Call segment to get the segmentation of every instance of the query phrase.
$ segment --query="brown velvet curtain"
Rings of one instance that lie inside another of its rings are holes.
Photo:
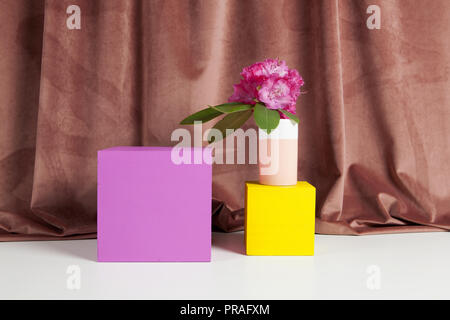
[[[0,240],[54,239],[96,237],[96,150],[118,145],[173,145],[169,137],[182,118],[208,104],[217,104],[226,100],[243,67],[259,60],[278,57],[300,71],[306,83],[297,108],[300,119],[299,156],[299,176],[317,186],[317,233],[358,234],[450,230],[450,2],[446,0],[177,0],[0,0]],[[243,229],[244,181],[258,179],[255,165],[215,165],[213,182],[213,220],[216,227],[226,231]],[[67,7],[74,4],[81,8],[81,31],[66,28]],[[381,8],[381,30],[367,29],[367,7],[373,3]]]

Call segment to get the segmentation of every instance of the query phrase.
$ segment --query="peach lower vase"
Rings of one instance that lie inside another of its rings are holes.
[[[258,134],[259,146],[258,154],[259,158],[259,184],[279,186],[296,185],[297,181],[298,145],[298,124],[289,119],[280,119],[278,127],[267,134],[266,130],[259,128]]]

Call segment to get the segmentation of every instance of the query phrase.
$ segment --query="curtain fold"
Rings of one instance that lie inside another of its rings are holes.
[[[0,241],[81,238],[91,238],[96,236],[96,172],[97,150],[118,145],[175,145],[169,138],[181,119],[207,105],[218,104],[227,100],[242,68],[259,60],[278,57],[301,73],[306,83],[297,107],[299,118],[299,177],[317,187],[316,232],[331,234],[361,234],[450,230],[450,149],[449,57],[450,3],[446,0],[421,1],[417,0],[245,0],[147,0],[2,0],[0,4],[0,120]],[[213,165],[213,225],[220,230],[234,231],[243,229],[244,181],[257,180],[257,165]],[[78,5],[81,10],[81,30],[69,30],[66,25],[69,5]],[[378,5],[381,11],[381,29],[370,30],[366,24],[369,5]],[[253,122],[245,128],[256,127]]]

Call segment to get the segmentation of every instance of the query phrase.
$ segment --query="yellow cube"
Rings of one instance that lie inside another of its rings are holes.
[[[245,232],[246,250],[247,255],[314,255],[315,211],[315,188],[307,182],[299,182],[293,186],[273,186],[263,185],[252,182],[246,182]]]

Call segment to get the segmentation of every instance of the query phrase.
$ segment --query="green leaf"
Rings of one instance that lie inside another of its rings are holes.
[[[258,102],[255,106],[254,117],[255,121],[259,128],[266,130],[268,134],[274,129],[278,126],[280,119],[280,115],[278,111],[269,109],[263,105],[259,103]]]
[[[210,106],[210,107],[223,113],[230,113],[239,112],[252,109],[254,107],[253,106],[249,104],[235,103],[225,103],[227,104],[223,104],[215,106]]]
[[[203,123],[207,122],[221,115],[223,113],[213,108],[209,107],[209,108],[204,109],[189,116],[180,122],[180,124],[185,125],[190,125],[194,124],[194,121],[200,121]]]
[[[279,109],[280,113],[281,112],[290,119],[297,123],[299,123],[299,118],[294,114],[285,110],[283,110]]]
[[[227,129],[231,129],[235,130],[239,128],[250,118],[252,114],[252,109],[243,111],[239,112],[236,112],[228,114],[222,119],[214,125],[213,129],[218,129],[222,134],[222,138],[225,138],[227,135]],[[216,142],[215,137],[210,134],[208,136],[208,143]]]

